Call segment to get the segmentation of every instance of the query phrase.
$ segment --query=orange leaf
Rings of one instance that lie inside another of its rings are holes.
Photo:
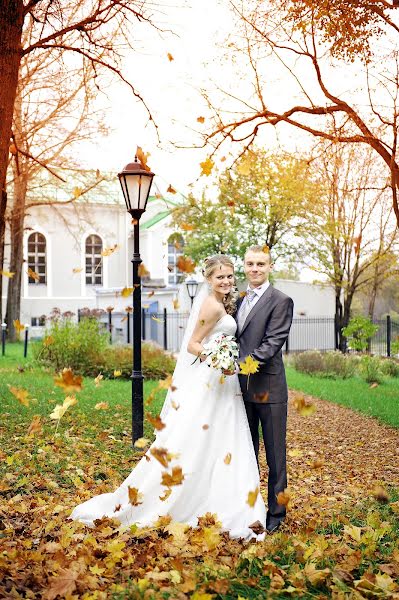
[[[257,393],[253,394],[253,397],[256,402],[263,403],[267,402],[269,398],[269,392],[265,391],[267,392],[259,393]]]
[[[140,278],[145,277],[149,277],[150,275],[150,273],[145,266],[144,263],[141,263],[138,268],[138,275]]]
[[[13,323],[14,327],[18,334],[25,329],[25,325],[22,324],[19,319],[17,319],[13,321]]]
[[[191,231],[195,230],[195,226],[188,223],[183,222],[182,224],[181,222],[180,228],[184,231]]]
[[[106,256],[110,256],[112,254],[118,249],[118,245],[117,244],[113,244],[115,245],[109,248],[105,248],[101,253],[101,256],[106,257]]]
[[[55,385],[62,388],[66,392],[81,391],[83,378],[79,375],[75,376],[70,368],[64,368],[62,372],[58,376],[54,378]]]
[[[40,280],[40,276],[34,271],[29,267],[27,272],[28,276],[36,281],[38,281]]]
[[[136,152],[137,159],[138,159],[142,166],[145,170],[150,171],[150,167],[148,166],[147,162],[150,155],[149,153],[145,153],[140,146],[138,146]]]
[[[210,175],[212,171],[214,166],[214,162],[208,157],[206,160],[200,163],[201,171],[201,175],[204,175],[208,176]]]
[[[167,57],[170,62],[174,61],[174,58],[172,54],[168,52],[167,55]]]
[[[34,415],[34,416],[30,425],[29,426],[27,433],[28,435],[32,435],[32,436],[37,433],[41,433],[42,431],[41,416],[39,415]]]
[[[202,116],[201,116],[197,118],[197,122],[198,122],[202,124],[205,122],[205,118]]]
[[[290,499],[290,495],[287,488],[285,490],[278,493],[277,496],[277,503],[280,505],[287,506],[289,503]]]
[[[176,191],[170,183],[167,189],[167,192],[170,193],[174,194],[178,193]]]
[[[194,272],[195,270],[195,262],[189,257],[181,255],[177,258],[176,263],[177,268],[181,271],[189,274]]]
[[[162,496],[159,496],[159,499],[162,501],[166,501],[168,497],[169,497],[172,492],[172,490],[170,487],[168,490],[167,488]]]
[[[9,389],[10,391],[19,402],[23,405],[27,407],[29,406],[30,399],[27,397],[29,397],[29,393],[27,390],[20,388],[15,387],[8,384]]]
[[[129,503],[133,506],[137,506],[143,503],[142,502],[138,501],[142,499],[142,494],[140,494],[137,488],[132,487],[128,486],[128,493]]]
[[[181,485],[184,479],[184,476],[182,472],[182,468],[178,466],[172,467],[172,473],[164,472],[163,471],[162,476],[161,485],[169,487],[176,485]]]
[[[300,394],[299,394],[297,395],[296,395],[293,401],[293,405],[294,407],[301,416],[309,416],[316,412],[316,406],[312,403],[306,403],[304,396]]]
[[[152,424],[155,429],[159,431],[165,428],[166,425],[162,421],[160,417],[158,416],[155,417],[148,413],[146,415],[147,420]]]
[[[165,448],[158,448],[152,447],[150,450],[150,454],[159,462],[165,467],[168,467],[169,463],[173,458],[177,458],[178,455],[173,454],[168,452],[169,451]]]

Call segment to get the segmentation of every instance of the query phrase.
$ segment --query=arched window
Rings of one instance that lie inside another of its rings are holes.
[[[176,233],[170,236],[168,240],[168,284],[177,284],[182,282],[184,278],[184,273],[178,269],[177,264],[178,257],[183,255],[185,253],[183,252],[184,242],[183,238],[180,234]]]
[[[85,248],[85,262],[86,284],[91,285],[102,285],[103,281],[103,262],[101,253],[103,249],[102,239],[97,235],[92,234],[87,237]]]
[[[34,232],[28,236],[28,267],[29,271],[32,275],[29,274],[28,281],[29,284],[46,284],[46,239],[42,233]]]

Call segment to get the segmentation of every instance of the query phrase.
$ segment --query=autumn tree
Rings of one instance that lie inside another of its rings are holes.
[[[330,145],[323,144],[313,164],[314,174],[319,179],[321,192],[316,202],[309,223],[309,234],[304,241],[304,247],[310,259],[308,265],[330,282],[335,290],[335,315],[339,349],[345,351],[346,342],[341,330],[350,322],[353,299],[356,293],[379,285],[383,278],[383,272],[387,277],[390,271],[392,254],[397,251],[399,238],[390,201],[390,185],[381,174],[379,164],[375,162],[372,150],[351,145],[336,144]],[[376,281],[376,271],[380,277]]]
[[[285,0],[278,2],[271,0],[230,1],[237,23],[237,30],[227,45],[231,50],[239,70],[238,78],[232,77],[232,89],[206,90],[205,97],[212,115],[203,142],[212,146],[215,152],[225,143],[229,146],[234,142],[248,149],[259,137],[266,126],[291,128],[329,141],[367,145],[382,160],[389,178],[392,191],[392,205],[399,226],[399,208],[397,196],[399,185],[399,164],[397,158],[399,67],[397,44],[399,28],[395,23],[393,4],[384,0],[373,2],[366,0]]]
[[[237,161],[234,168],[225,170],[218,178],[218,195],[216,200],[208,199],[205,194],[198,200],[190,197],[187,203],[175,211],[174,217],[176,226],[185,234],[185,252],[199,260],[213,253],[223,252],[239,258],[243,256],[247,247],[254,244],[265,244],[272,250],[273,256],[287,262],[295,253],[296,259],[300,248],[299,236],[304,226],[313,197],[316,193],[316,187],[309,178],[309,168],[306,160],[282,154],[272,154],[259,149],[248,152]]]
[[[28,55],[22,58],[16,99],[14,105],[14,110],[9,178],[7,186],[8,204],[6,219],[9,225],[10,255],[8,270],[11,274],[8,282],[6,319],[11,340],[15,339],[14,322],[20,319],[21,278],[24,259],[23,254],[23,236],[26,211],[32,206],[68,203],[75,201],[85,190],[77,184],[70,198],[61,201],[46,194],[46,187],[41,184],[41,198],[32,200],[31,188],[39,184],[41,171],[46,169],[52,177],[65,182],[57,167],[76,166],[73,155],[73,149],[75,145],[105,130],[102,121],[102,111],[95,110],[95,99],[99,77],[93,71],[92,64],[84,57],[79,57],[73,61],[63,59],[64,50],[49,50],[38,55]],[[32,34],[32,29],[25,31],[25,37]]]
[[[0,271],[3,267],[5,226],[5,216],[7,203],[6,182],[15,101],[17,94],[19,73],[22,59],[29,56],[39,60],[43,53],[53,52],[56,61],[60,50],[70,55],[84,57],[91,65],[94,72],[104,69],[130,86],[135,99],[143,103],[149,118],[152,122],[151,112],[136,87],[125,79],[121,69],[123,54],[127,48],[132,47],[138,25],[153,26],[153,14],[156,6],[150,1],[140,0],[56,0],[0,0],[0,198]],[[27,29],[33,30],[30,36],[23,36]]]

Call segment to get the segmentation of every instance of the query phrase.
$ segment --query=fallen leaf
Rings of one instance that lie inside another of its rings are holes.
[[[32,435],[32,436],[38,433],[42,433],[41,415],[34,415],[34,416],[28,429],[27,434],[28,436]]]
[[[389,501],[389,496],[385,488],[380,485],[376,485],[373,489],[372,492],[372,496],[378,501],[382,503],[388,503]]]
[[[257,535],[259,535],[265,532],[265,529],[262,523],[258,520],[253,523],[254,524],[249,525],[249,529],[250,529]]]
[[[29,392],[23,388],[19,388],[12,386],[8,384],[9,389],[10,391],[19,402],[23,405],[27,407],[29,407],[30,398],[29,397]]]
[[[161,485],[168,487],[177,485],[181,485],[185,477],[182,472],[182,468],[179,466],[174,466],[172,469],[172,473],[164,472],[163,471],[162,476]]]
[[[133,506],[137,506],[143,503],[139,501],[142,500],[142,494],[140,494],[137,488],[128,486],[128,493],[129,503]]]
[[[122,371],[120,370],[114,370],[113,375],[116,378],[120,377],[122,375]]]
[[[145,448],[150,442],[150,440],[146,438],[142,437],[141,437],[134,442],[134,447],[141,449]]]
[[[103,381],[103,376],[101,373],[94,379],[95,387],[100,387],[101,383],[102,379]]]
[[[285,490],[278,493],[276,499],[277,497],[277,502],[279,505],[288,506],[290,499],[290,495],[287,488]]]
[[[155,429],[159,431],[165,428],[166,425],[162,421],[160,417],[158,416],[153,417],[150,413],[146,413],[146,417],[148,421],[152,424]]]
[[[83,377],[79,375],[75,376],[70,368],[64,368],[62,372],[58,376],[54,378],[54,382],[56,386],[60,387],[66,392],[77,392],[82,390],[83,384]]]
[[[106,410],[110,407],[109,406],[107,402],[99,402],[101,403],[97,403],[94,408],[97,410]]]
[[[294,398],[293,405],[297,412],[302,416],[310,416],[316,412],[316,406],[312,403],[306,403],[304,396],[301,394],[297,394]]]

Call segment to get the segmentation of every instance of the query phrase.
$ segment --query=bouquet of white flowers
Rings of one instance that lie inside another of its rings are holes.
[[[204,344],[205,353],[207,357],[204,362],[214,369],[227,370],[234,371],[239,353],[237,342],[233,336],[224,334],[220,334],[209,342]]]

